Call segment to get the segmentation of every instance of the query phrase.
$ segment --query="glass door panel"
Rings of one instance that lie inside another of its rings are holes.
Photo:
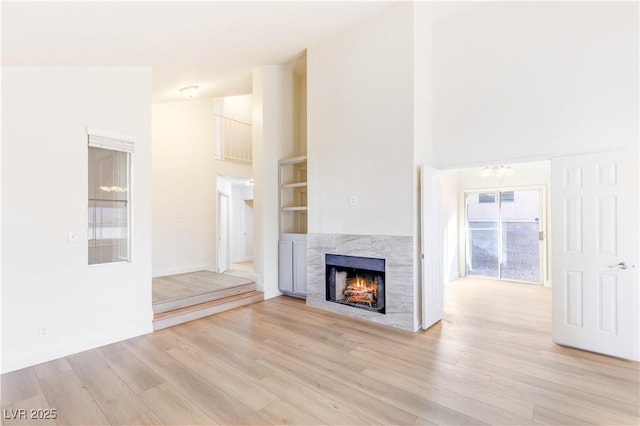
[[[501,199],[501,228],[502,232],[501,263],[501,278],[511,280],[540,283],[540,245],[539,241],[540,213],[540,190],[522,190],[510,192],[510,197]]]
[[[467,246],[466,259],[466,274],[470,275],[497,278],[499,277],[499,219],[499,205],[497,200],[498,192],[490,192],[486,193],[466,193]]]
[[[542,210],[541,189],[528,190],[477,192],[470,192],[465,194],[467,234],[466,257],[466,275],[536,283],[541,283],[541,245],[538,237],[541,226],[540,216]]]

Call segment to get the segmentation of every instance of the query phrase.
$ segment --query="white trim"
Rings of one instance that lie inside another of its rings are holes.
[[[88,146],[93,147],[114,150],[129,153],[133,153],[136,140],[135,136],[128,135],[121,133],[91,127],[87,127],[88,142]]]
[[[283,165],[295,164],[307,161],[307,157],[308,156],[304,155],[302,156],[294,157],[280,160],[278,164]]]
[[[95,127],[87,126],[86,130],[88,135],[90,135],[107,138],[120,140],[133,143],[137,143],[137,138],[134,136],[122,133],[101,129]]]
[[[102,263],[90,264],[86,265],[90,268],[94,268],[107,266],[120,265],[125,264],[129,264],[132,262],[129,260],[124,260],[122,261],[108,262]]]
[[[215,272],[222,273],[231,269],[231,200],[231,196],[222,191],[218,190],[216,200],[216,220],[217,224],[216,229],[216,267]],[[223,252],[221,244],[221,237],[223,233],[222,225],[222,219],[223,215],[226,219],[226,242],[224,249],[226,259],[225,264],[221,266],[221,256]],[[226,211],[222,211],[222,197],[226,198]]]

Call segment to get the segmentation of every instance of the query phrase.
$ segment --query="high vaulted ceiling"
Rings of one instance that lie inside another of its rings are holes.
[[[307,48],[389,6],[390,2],[301,1],[297,2],[262,1],[258,2],[223,2],[201,1],[189,2],[137,1],[57,2],[2,2],[2,66],[151,66],[153,74],[153,102],[180,100],[179,88],[191,85],[200,85],[200,96],[209,97],[251,93],[251,69],[258,65],[285,63],[294,59]]]

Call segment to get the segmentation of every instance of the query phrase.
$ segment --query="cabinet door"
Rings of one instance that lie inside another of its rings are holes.
[[[306,242],[299,242],[297,241],[293,243],[293,274],[294,282],[293,280],[295,294],[296,293],[307,295],[307,283],[306,246]]]
[[[279,290],[286,292],[294,292],[293,279],[293,241],[279,241]]]

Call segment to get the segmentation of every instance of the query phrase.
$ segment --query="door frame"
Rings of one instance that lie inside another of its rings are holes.
[[[217,203],[216,213],[217,211],[216,224],[216,270],[218,273],[222,273],[230,269],[231,262],[230,261],[230,209],[230,196],[218,190],[216,199]],[[222,219],[224,213],[226,220],[226,233],[227,237],[224,249],[226,256],[226,261],[224,267],[224,271],[220,266],[221,262],[222,244],[221,237],[222,239]],[[226,198],[226,211],[222,212],[222,197]]]
[[[464,238],[464,242],[459,253],[460,258],[464,260],[464,271],[463,276],[467,276],[468,231],[467,220],[467,209],[466,196],[470,193],[475,193],[521,191],[525,191],[536,190],[540,191],[540,216],[542,223],[541,230],[543,233],[543,240],[539,240],[540,259],[539,266],[539,272],[540,282],[523,281],[498,277],[487,277],[487,278],[527,284],[550,286],[549,279],[549,271],[548,258],[550,238],[549,237],[550,229],[548,221],[548,208],[550,205],[547,197],[547,187],[543,185],[526,185],[524,186],[515,186],[491,187],[476,189],[462,190],[461,200],[463,205],[462,229],[460,233]],[[500,237],[499,242],[500,248],[502,244]],[[500,228],[498,231],[501,237]]]

